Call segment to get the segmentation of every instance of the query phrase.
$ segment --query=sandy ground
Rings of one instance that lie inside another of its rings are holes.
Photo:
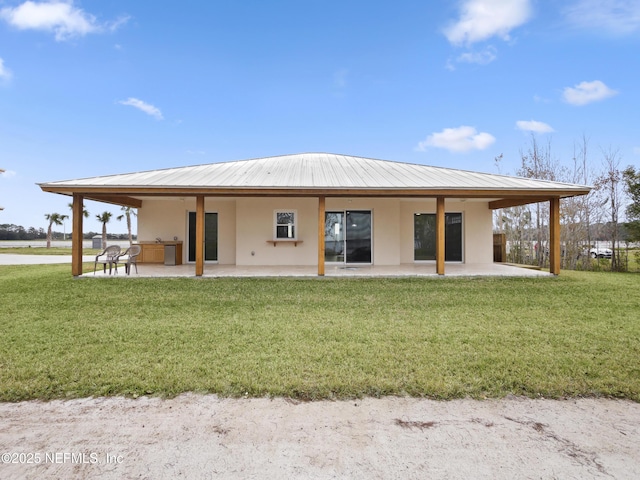
[[[102,398],[44,402],[0,403],[0,479],[84,478],[117,479],[208,478],[417,478],[539,478],[580,479],[599,478],[640,479],[640,404],[624,401],[589,399],[557,401],[516,398],[483,401],[463,400],[445,402],[393,397],[347,401],[302,403],[284,399],[220,399],[213,395],[186,394],[170,400],[154,398]]]

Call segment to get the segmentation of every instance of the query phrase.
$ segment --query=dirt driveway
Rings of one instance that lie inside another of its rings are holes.
[[[348,401],[300,403],[284,399],[220,399],[213,395],[184,394],[172,400],[105,398],[64,401],[0,404],[0,479],[96,478],[107,479],[307,478],[312,479],[345,478],[539,478],[582,479],[597,478],[640,479],[640,404],[624,401],[589,399],[559,401],[516,398],[483,401],[463,400],[445,402],[393,397]]]

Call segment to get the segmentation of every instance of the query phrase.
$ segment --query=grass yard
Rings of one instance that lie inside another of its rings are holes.
[[[148,395],[171,396],[187,391],[216,393],[223,396],[287,396],[306,399],[391,395],[407,395],[446,399],[470,396],[478,399],[513,394],[533,397],[608,396],[640,400],[640,275],[564,271],[559,278],[307,279],[146,279],[124,278],[72,279],[68,265],[0,266],[0,400],[9,401],[112,395]]]

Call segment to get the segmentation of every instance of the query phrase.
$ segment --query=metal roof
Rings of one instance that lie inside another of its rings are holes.
[[[520,192],[534,191],[567,196],[583,194],[589,192],[589,187],[579,185],[542,180],[476,172],[327,153],[304,153],[297,154],[165,169],[44,183],[40,185],[43,190],[64,193],[105,190],[113,192],[122,191],[131,195],[157,189],[189,191],[195,189],[209,189],[220,191],[237,189],[263,191],[273,189],[290,191],[310,189],[371,191],[390,190],[428,191],[435,190],[491,191]]]

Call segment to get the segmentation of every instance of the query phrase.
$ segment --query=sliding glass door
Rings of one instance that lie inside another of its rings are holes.
[[[436,214],[414,214],[414,260],[418,261],[425,260],[436,260]],[[445,261],[462,261],[462,213],[445,213]]]
[[[205,261],[218,261],[218,213],[205,213],[205,229],[204,234],[205,238],[204,257]],[[196,248],[196,212],[189,212],[188,219],[188,262],[195,262]]]
[[[344,252],[345,233],[344,222],[344,212],[325,212],[325,262],[339,262],[344,263],[345,259]]]
[[[348,211],[344,212],[326,212],[325,217],[325,261],[354,264],[358,263],[367,264],[372,263],[372,230],[371,211]]]
[[[345,251],[346,263],[361,263],[370,264],[372,259],[371,250],[371,211],[347,211],[345,220],[346,228]]]

